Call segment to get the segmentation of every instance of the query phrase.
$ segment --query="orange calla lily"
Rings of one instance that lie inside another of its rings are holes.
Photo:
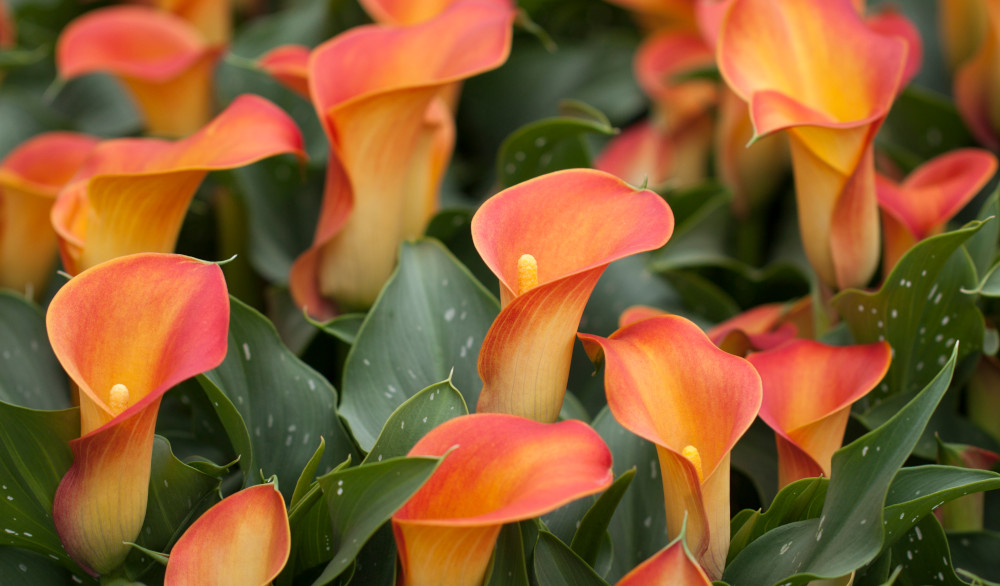
[[[459,0],[436,17],[421,24],[407,27],[371,26],[355,28],[314,49],[309,62],[310,94],[331,145],[324,200],[313,246],[295,261],[290,276],[290,288],[295,302],[321,318],[334,315],[338,310],[369,307],[392,272],[400,242],[421,234],[437,206],[438,188],[454,144],[454,123],[447,101],[455,82],[501,65],[509,54],[514,9],[493,0]]]
[[[711,586],[712,582],[688,551],[684,540],[677,539],[652,557],[640,564],[621,579],[615,586],[637,586],[660,585],[683,586]]]
[[[942,7],[943,22],[946,28],[945,46],[950,48],[950,55],[957,66],[954,79],[955,106],[978,141],[993,150],[1000,150],[1000,109],[997,105],[996,90],[1000,81],[1000,5],[993,1],[975,0],[955,0],[952,6]]]
[[[735,0],[724,18],[718,41],[718,63],[723,77],[736,94],[748,103],[756,138],[785,130],[790,141],[797,196],[800,228],[806,253],[822,282],[838,289],[866,284],[879,261],[879,226],[874,184],[873,139],[902,84],[907,61],[907,43],[902,37],[875,33],[865,23],[849,0]],[[844,87],[854,88],[845,94]]]
[[[120,139],[106,141],[98,145],[77,175],[59,196],[52,210],[52,222],[60,239],[60,246],[64,267],[72,274],[114,257],[139,252],[169,252],[173,250],[186,210],[198,187],[209,171],[240,167],[264,158],[283,153],[293,153],[304,158],[302,136],[293,120],[278,107],[259,96],[246,95],[238,98],[222,113],[198,133],[176,142],[153,139]]]
[[[231,0],[138,0],[180,17],[193,26],[207,42],[217,45],[223,45],[229,42],[232,35]]]
[[[0,163],[0,218],[6,218],[0,229],[0,286],[23,292],[29,299],[43,292],[55,265],[58,247],[57,238],[49,219],[52,206],[60,189],[69,181],[98,142],[96,138],[80,134],[67,132],[50,132],[33,137],[12,150]]]
[[[60,35],[56,49],[56,61],[60,77],[66,79],[92,73],[108,73],[120,79],[131,93],[145,117],[147,128],[151,133],[171,137],[181,137],[196,131],[210,119],[213,109],[212,77],[214,66],[221,54],[221,47],[208,41],[194,28],[180,17],[145,6],[114,6],[92,11],[71,22]]]
[[[639,122],[611,141],[595,162],[595,167],[618,176],[634,184],[642,184],[647,177],[650,185],[660,187],[669,180],[678,185],[690,185],[704,179],[713,130],[709,112],[717,99],[717,86],[712,81],[703,79],[675,81],[675,77],[694,70],[711,67],[714,63],[713,52],[694,32],[672,31],[658,34],[643,43],[635,57],[635,73],[641,87],[655,104],[651,120]]]
[[[556,420],[565,394],[575,334],[590,293],[608,264],[625,256],[658,248],[667,242],[673,230],[673,213],[661,197],[649,190],[637,190],[611,175],[599,171],[576,169],[547,174],[507,189],[486,201],[473,217],[471,230],[475,247],[491,271],[499,278],[502,309],[483,340],[478,361],[478,371],[484,382],[477,408],[480,412],[504,412],[548,422]]]
[[[718,349],[698,326],[680,316],[660,316],[642,320],[620,329],[607,338],[581,333],[579,337],[591,359],[605,367],[605,386],[610,410],[621,425],[635,434],[656,444],[662,473],[668,535],[676,539],[687,519],[685,540],[708,576],[717,580],[723,571],[730,540],[730,509],[729,500],[730,452],[754,420],[761,405],[761,381],[754,368],[745,360]]]
[[[0,0],[0,48],[4,49],[13,47],[16,43],[16,31],[13,18],[12,18],[5,0]]]
[[[257,65],[285,86],[307,99],[310,98],[308,67],[311,51],[308,47],[300,45],[283,45],[268,52],[257,60]]]
[[[699,0],[608,0],[611,4],[616,4],[633,12],[639,23],[649,30],[694,30],[696,26],[695,15],[695,7]]]
[[[53,520],[67,553],[94,575],[111,572],[123,562],[139,532],[145,515],[155,422],[160,399],[167,390],[183,380],[219,365],[227,352],[229,297],[220,267],[176,254],[141,254],[116,259],[83,272],[61,288],[49,306],[46,319],[48,334],[54,353],[79,390],[82,436],[70,443],[74,458],[73,464],[60,483],[53,501]]]
[[[402,566],[401,586],[448,584],[454,586],[476,586],[481,585],[502,524],[538,517],[576,499],[607,489],[613,478],[611,452],[593,429],[578,421],[544,424],[514,416],[499,414],[475,414],[449,420],[423,437],[409,452],[409,456],[445,456],[433,475],[391,519]]]
[[[764,397],[759,417],[775,431],[778,451],[779,485],[784,486],[799,479],[823,475],[829,478],[833,453],[841,447],[851,405],[872,390],[884,376],[891,362],[891,351],[888,343],[836,347],[808,340],[795,340],[775,349],[748,355],[748,359],[757,370],[763,382]]]
[[[978,149],[959,149],[937,157],[925,163],[912,172],[901,184],[881,175],[876,177],[878,202],[884,212],[882,216],[885,252],[883,261],[884,271],[887,275],[902,255],[920,240],[941,232],[948,221],[968,203],[992,177],[997,168],[997,158],[989,152]]]
[[[423,0],[419,1],[405,0],[358,0],[367,13],[378,23],[399,26],[406,26],[422,23],[440,14],[447,8],[456,2],[456,0]],[[508,0],[492,0],[499,5],[510,8],[513,4]]]
[[[190,526],[171,549],[164,580],[165,586],[249,586],[270,584],[284,568],[291,550],[291,535],[284,500],[273,484],[262,484],[242,490],[222,500],[207,511]]]

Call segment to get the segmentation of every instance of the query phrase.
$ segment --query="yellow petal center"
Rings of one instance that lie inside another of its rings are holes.
[[[537,286],[538,284],[538,265],[536,260],[531,254],[523,254],[518,260],[518,290],[517,294],[520,295]]]
[[[111,412],[115,417],[124,411],[129,407],[129,390],[125,385],[120,383],[112,386],[109,393],[109,405]]]
[[[693,464],[697,474],[700,483],[703,481],[703,477],[702,460],[698,449],[692,445],[688,445],[683,448],[681,455],[686,459]]]

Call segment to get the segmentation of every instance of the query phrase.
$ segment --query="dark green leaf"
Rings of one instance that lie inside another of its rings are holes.
[[[218,468],[214,475],[198,470],[180,461],[173,455],[169,442],[158,435],[154,440],[146,515],[143,523],[143,527],[136,541],[138,545],[153,551],[164,552],[182,535],[184,530],[205,511],[221,500],[220,489],[222,477],[226,472],[227,468]],[[137,579],[156,562],[140,551],[132,551],[126,561],[125,571],[133,579]]]
[[[947,540],[940,524],[933,515],[924,518],[897,541],[892,548],[892,563],[902,567],[895,584],[902,586],[922,586],[928,584],[942,584],[946,586],[963,586],[968,583],[959,578],[955,573],[955,568],[952,563]]]
[[[77,408],[61,411],[37,411],[0,403],[0,497],[0,527],[0,546],[15,546],[29,549],[54,559],[70,570],[81,571],[68,557],[61,544],[51,517],[53,498],[63,476],[72,464],[73,458],[68,442],[80,435],[80,416]]]
[[[574,107],[572,116],[549,118],[528,124],[507,137],[500,148],[497,164],[497,171],[502,187],[508,187],[549,172],[572,168],[586,168],[591,166],[591,157],[583,137],[589,134],[609,136],[616,132],[603,114],[585,105]]]
[[[356,340],[357,334],[365,318],[365,314],[359,313],[351,313],[338,316],[328,322],[316,325],[329,334],[349,345],[353,345]]]
[[[345,364],[341,411],[362,449],[370,451],[386,420],[407,399],[428,386],[450,378],[463,395],[467,404],[475,405],[482,385],[477,369],[478,348],[499,310],[498,302],[436,241],[425,240],[415,243],[404,243],[401,249],[399,266],[368,314]]]
[[[96,585],[97,581],[81,570],[74,574],[62,567],[56,562],[40,554],[14,547],[0,546],[0,573],[4,586],[42,586],[68,584]]]
[[[51,410],[69,408],[71,404],[66,376],[51,350],[42,313],[39,308],[20,296],[11,292],[0,291],[0,401],[29,408]]]
[[[289,504],[289,508],[295,508],[309,491],[315,480],[316,472],[325,450],[325,439],[321,437],[319,444],[314,453],[303,469],[296,483],[292,498]]]
[[[912,85],[898,96],[878,138],[878,145],[908,170],[937,155],[973,143],[972,138],[953,104],[943,96]]]
[[[939,506],[967,494],[1000,488],[1000,475],[989,471],[947,466],[928,465],[924,466],[903,468],[895,477],[886,498],[885,518],[886,542],[891,543]]]
[[[636,476],[615,511],[608,528],[614,548],[614,558],[607,579],[613,583],[668,544],[661,472],[655,446],[620,426],[606,408],[594,419],[593,426],[605,441],[612,453],[615,474],[620,475],[632,468],[636,468]]]
[[[731,561],[748,545],[764,534],[780,526],[799,521],[818,518],[821,514],[827,492],[828,484],[827,479],[811,478],[793,482],[780,491],[766,512],[744,510],[738,515],[740,523],[734,519],[732,526],[733,532],[728,557]]]
[[[1000,533],[989,531],[982,531],[978,532],[967,532],[949,533],[948,538],[954,567],[959,569],[960,574],[963,570],[983,579],[1000,582],[1000,556],[996,556],[996,552],[1000,551]]]
[[[979,280],[985,276],[997,255],[998,240],[1000,240],[1000,218],[987,223],[965,243],[965,247],[973,261]],[[977,216],[978,220],[986,222],[991,217],[997,218],[1000,214],[1000,188],[993,191],[983,204]]]
[[[327,584],[348,568],[368,540],[423,484],[435,470],[441,459],[420,457],[416,458],[396,458],[364,466],[331,472],[318,480],[324,492],[324,498],[333,524],[332,559],[314,585]]]
[[[404,402],[388,419],[371,451],[362,463],[363,465],[386,459],[405,456],[416,443],[428,432],[446,421],[459,416],[468,414],[468,409],[459,391],[452,386],[451,381],[447,380],[428,387]]]
[[[786,583],[790,586],[806,583],[815,578],[834,578],[846,575],[874,560],[883,547],[883,504],[893,478],[912,450],[935,408],[947,389],[954,370],[958,348],[953,348],[951,357],[926,388],[884,425],[837,451],[833,456],[832,471],[821,518],[796,522],[776,528],[749,544],[726,568],[722,578],[734,586]]]
[[[375,533],[367,542],[355,560],[353,571],[350,580],[343,581],[344,585],[351,584],[362,586],[393,586],[397,583],[396,579],[397,563],[397,551],[391,526],[386,524]]]
[[[614,513],[635,476],[636,470],[632,468],[617,478],[611,486],[605,490],[584,516],[570,544],[571,548],[588,565],[595,566],[602,541],[606,539],[608,526]]]
[[[945,362],[953,346],[960,342],[959,359],[981,348],[984,334],[984,321],[973,296],[957,293],[962,287],[975,288],[975,270],[969,257],[961,245],[982,227],[984,223],[976,221],[961,229],[926,239],[908,251],[899,261],[879,291],[874,293],[851,289],[843,291],[832,300],[833,305],[848,324],[857,343],[869,343],[884,339],[892,346],[893,362],[881,385],[870,393],[869,398],[877,403],[893,395],[912,393],[924,386]]]
[[[493,556],[491,569],[485,584],[489,586],[529,586],[529,582],[523,540],[519,523],[510,523],[503,526],[498,537]]]
[[[534,572],[539,584],[546,586],[603,586],[608,584],[571,549],[556,537],[547,531],[540,531],[534,554]]]
[[[228,352],[223,364],[199,378],[216,408],[239,455],[246,486],[260,483],[263,477],[276,475],[286,500],[290,499],[300,473],[312,457],[321,435],[328,444],[320,466],[324,472],[354,453],[353,448],[336,414],[336,391],[321,375],[299,359],[282,344],[270,322],[258,312],[232,297]],[[233,416],[233,405],[241,417],[244,427]],[[222,398],[228,398],[232,405],[225,405]]]

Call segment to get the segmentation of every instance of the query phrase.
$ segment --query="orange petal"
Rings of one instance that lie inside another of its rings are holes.
[[[257,65],[284,85],[309,100],[308,64],[311,51],[308,47],[300,45],[283,45],[268,52],[257,60]]]
[[[850,405],[873,389],[887,372],[891,359],[891,351],[887,343],[836,347],[808,340],[796,340],[775,349],[752,354],[747,358],[757,370],[763,382],[764,397],[759,416],[789,445],[783,446],[788,450],[794,448],[812,460],[819,471],[829,478],[832,455],[841,445]],[[779,458],[779,473],[781,487],[808,475],[798,473],[804,468]]]
[[[629,307],[620,315],[618,323],[619,329],[638,321],[652,317],[659,316],[668,314],[663,310],[648,306],[637,305]]]
[[[721,575],[729,543],[729,452],[755,418],[761,402],[761,383],[757,373],[747,361],[718,349],[696,325],[678,315],[648,318],[620,329],[607,339],[587,334],[578,334],[591,360],[604,362],[606,391],[611,412],[624,427],[657,445],[663,476],[668,532],[673,537],[679,534],[685,511],[689,514],[687,540],[708,574],[714,577]],[[699,457],[701,473],[685,454],[685,449],[694,446]]]
[[[986,36],[989,25],[988,3],[981,0],[941,0],[936,3],[938,7],[944,52],[952,69],[956,69],[968,59],[975,54]]]
[[[53,502],[53,521],[67,553],[86,570],[95,575],[107,574],[122,564],[132,547],[123,542],[135,542],[145,519],[155,423],[162,391],[137,407],[130,409],[112,424],[100,428],[70,442],[74,458],[73,464],[59,484]]]
[[[619,135],[611,139],[594,162],[594,168],[601,170],[621,178],[633,185],[647,184],[656,187],[664,185],[670,178],[674,167],[674,145],[669,135],[646,119],[634,124],[626,129]]]
[[[875,33],[865,25],[849,0],[830,0],[823,2],[802,2],[798,0],[736,0],[727,14],[719,37],[718,56],[720,70],[727,82],[750,105],[757,136],[796,125],[809,124],[833,127],[858,126],[872,123],[884,117],[899,89],[906,61],[906,42],[899,38]]]
[[[1000,8],[993,3],[985,3],[987,7],[989,27],[976,52],[961,65],[954,77],[954,98],[957,109],[977,140],[982,144],[993,150],[1000,150],[1000,137],[996,131],[1000,126],[1000,108],[997,104],[995,88],[1000,84],[1000,17]]]
[[[891,5],[883,5],[878,8],[879,11],[866,17],[865,21],[869,29],[884,36],[900,38],[907,44],[906,62],[900,86],[901,89],[908,85],[921,69],[923,61],[923,43],[918,29],[910,20]]]
[[[16,44],[16,30],[14,21],[11,15],[5,0],[0,0],[0,47],[5,49],[14,47]]]
[[[880,206],[903,224],[917,241],[935,234],[976,195],[992,177],[997,168],[997,158],[985,150],[967,148],[952,151],[926,162],[911,173],[902,184],[898,184],[883,176],[877,177],[878,199]]]
[[[381,24],[401,26],[415,25],[426,21],[438,15],[451,5],[455,4],[457,0],[423,0],[419,1],[405,0],[360,0],[360,4],[373,20]],[[512,7],[510,0],[494,0],[498,5],[508,8]]]
[[[636,13],[641,23],[647,28],[653,30],[676,29],[695,30],[695,20],[694,3],[690,0],[608,0],[612,3]]]
[[[206,127],[188,138],[173,143],[152,139],[122,139],[106,141],[99,145],[69,187],[61,193],[53,209],[52,221],[59,236],[64,266],[68,272],[74,273],[114,257],[143,251],[168,252],[173,250],[186,210],[207,171],[239,167],[276,154],[291,152],[304,157],[301,134],[292,119],[278,107],[260,97],[246,95],[239,97]]]
[[[775,303],[756,307],[718,324],[706,332],[708,336],[718,347],[740,356],[745,355],[749,349],[759,350],[773,348],[796,337],[796,329],[793,324],[781,322],[787,311],[784,304]],[[734,346],[742,348],[738,351],[734,351]]]
[[[219,502],[197,519],[185,532],[171,550],[164,580],[165,586],[204,585],[233,586],[269,584],[283,569],[290,555],[291,536],[284,500],[273,484],[263,484],[241,490]]]
[[[453,93],[454,82],[499,66],[509,54],[513,9],[492,0],[465,0],[454,4],[433,20],[409,27],[360,26],[315,48],[309,63],[311,95],[332,147],[323,206],[313,246],[295,261],[289,280],[294,300],[315,315],[330,316],[338,309],[369,307],[392,272],[400,242],[421,235],[436,207],[438,188],[454,142],[453,118],[444,98]]]
[[[231,13],[232,5],[231,0],[151,0],[152,3],[162,10],[175,14],[193,26],[207,42],[216,45],[222,45],[228,43],[231,37],[232,21]]]
[[[151,132],[168,136],[183,136],[195,131],[209,119],[212,108],[211,74],[220,50],[207,44],[197,31],[179,17],[150,8],[138,6],[116,6],[92,11],[75,20],[65,28],[57,43],[56,60],[60,77],[67,79],[90,73],[103,72],[119,77],[129,88],[144,114]]]
[[[615,586],[640,586],[657,585],[688,586],[711,586],[712,582],[686,549],[684,540],[677,540],[647,560],[643,562],[623,577]]]
[[[0,287],[7,287],[25,293],[29,298],[43,292],[55,265],[58,247],[56,235],[48,218],[57,193],[77,171],[85,158],[98,142],[96,138],[70,132],[51,132],[38,135],[16,147],[0,163],[0,218],[10,218],[0,229]]]
[[[685,121],[706,111],[714,105],[717,99],[717,83],[706,79],[694,79],[677,82],[674,78],[685,73],[714,66],[714,54],[698,34],[685,32],[665,32],[649,38],[640,46],[635,59],[635,75],[641,87],[656,103],[665,128],[673,130]]]
[[[411,449],[410,456],[446,456],[429,480],[393,517],[393,526],[402,564],[404,585],[436,584],[481,585],[497,533],[502,524],[536,517],[584,496],[604,490],[612,482],[611,454],[601,438],[589,426],[577,421],[544,424],[509,415],[495,414],[476,414],[453,419],[432,430]]]
[[[185,379],[215,367],[222,361],[227,349],[229,300],[222,272],[217,265],[178,255],[166,254],[140,254],[112,260],[82,273],[65,284],[52,300],[47,312],[47,327],[50,341],[57,358],[80,390],[82,429],[84,435],[154,401],[168,389]],[[112,386],[124,384],[128,391],[127,409],[119,415],[112,408]]]
[[[673,230],[673,214],[660,196],[648,190],[638,191],[617,178],[601,171],[576,169],[548,174],[512,187],[492,197],[479,208],[472,221],[473,240],[478,252],[500,281],[503,308],[484,339],[477,366],[484,383],[477,410],[518,414],[540,421],[554,421],[560,410],[568,375],[574,335],[589,295],[605,267],[616,259],[664,245]],[[528,253],[537,260],[537,286],[518,296],[518,258]]]

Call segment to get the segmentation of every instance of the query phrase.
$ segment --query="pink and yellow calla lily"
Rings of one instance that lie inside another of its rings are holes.
[[[256,64],[279,82],[306,99],[310,99],[309,78],[309,60],[311,51],[308,47],[300,45],[283,45],[268,52],[257,60]]]
[[[292,153],[304,158],[301,133],[291,118],[275,105],[257,96],[246,95],[238,98],[206,127],[188,138],[175,142],[152,139],[119,139],[106,141],[97,146],[78,174],[60,194],[52,210],[52,222],[60,239],[60,248],[65,269],[72,274],[118,256],[140,252],[173,252],[183,218],[198,187],[209,171],[240,167],[277,154]]]
[[[875,187],[872,141],[902,85],[907,64],[907,42],[900,36],[886,36],[869,29],[850,0],[734,0],[724,19],[718,41],[718,64],[727,83],[749,106],[756,138],[785,130],[789,136],[796,186],[800,229],[807,257],[823,283],[837,289],[867,284],[879,261],[879,226]],[[848,95],[844,87],[854,88]]]
[[[48,334],[55,355],[79,390],[82,436],[70,443],[74,458],[73,464],[60,483],[53,501],[53,520],[67,553],[83,567],[95,575],[111,572],[123,562],[141,528],[145,517],[155,421],[162,394],[179,382],[221,364],[227,350],[229,299],[221,269],[216,265],[173,254],[141,254],[116,259],[83,272],[63,286],[50,303],[46,319]]]
[[[556,421],[565,394],[575,334],[588,298],[606,266],[616,259],[663,246],[673,231],[673,213],[661,197],[651,191],[637,190],[616,177],[599,171],[576,169],[547,174],[507,189],[486,201],[472,219],[472,236],[477,251],[500,282],[501,311],[483,340],[477,367],[484,382],[477,411],[509,413],[544,422]]]
[[[0,163],[0,218],[10,219],[0,226],[0,286],[16,290],[31,298],[43,292],[53,271],[58,254],[58,240],[50,221],[51,209],[59,191],[74,175],[98,142],[96,138],[81,134],[66,132],[50,132],[33,137],[12,150]]]
[[[215,64],[221,54],[221,47],[208,41],[194,28],[180,17],[146,6],[113,6],[90,12],[73,21],[63,31],[56,46],[56,61],[60,77],[64,80],[91,73],[107,73],[116,77],[127,87],[143,115],[149,132],[168,137],[181,137],[191,134],[208,122],[214,109],[212,86],[212,77]]]
[[[207,511],[190,526],[171,549],[164,580],[164,586],[262,586],[271,583],[283,569],[288,560],[291,548],[291,534],[284,500],[273,484],[263,484],[244,489],[222,500]]]
[[[402,566],[400,585],[405,586],[423,586],[445,584],[452,586],[478,586],[482,584],[497,536],[503,524],[537,517],[572,501],[606,489],[613,480],[611,452],[593,429],[578,421],[544,424],[505,414],[475,414],[452,419],[431,431],[410,450],[409,456],[445,456],[435,473],[391,519]]]
[[[831,346],[808,340],[796,340],[771,350],[751,354],[747,357],[761,376],[764,393],[759,417],[775,431],[778,450],[779,487],[800,479],[818,476],[830,477],[833,452],[841,447],[851,405],[872,390],[883,378],[891,363],[891,350],[886,342],[852,346]]]
[[[753,367],[745,360],[717,348],[698,326],[680,316],[660,316],[642,320],[620,329],[607,338],[581,333],[579,337],[591,359],[605,368],[605,387],[611,412],[621,425],[633,433],[656,444],[662,474],[668,535],[676,539],[687,520],[685,537],[689,547],[709,577],[717,580],[723,572],[730,539],[730,506],[729,502],[730,452],[754,420],[761,405],[761,381]]]
[[[883,259],[884,273],[888,274],[902,255],[920,240],[941,232],[948,221],[964,207],[993,176],[997,168],[997,158],[987,151],[969,148],[956,150],[937,157],[925,163],[912,172],[902,183],[897,183],[882,175],[878,175],[876,179],[878,201],[883,211],[882,220],[885,253]]]
[[[408,26],[425,22],[440,14],[459,0],[358,0],[365,10],[377,23],[398,26]],[[512,7],[512,2],[508,0],[491,0],[501,6]]]
[[[5,0],[0,0],[0,49],[6,49],[15,46],[16,42],[16,31],[15,24]],[[0,75],[1,80],[3,75]]]
[[[953,87],[956,107],[973,134],[980,143],[995,151],[1000,149],[1000,108],[997,104],[997,88],[1000,83],[1000,21],[1000,4],[991,0],[950,0],[941,3],[942,20],[945,30],[945,46],[956,68]]]
[[[454,124],[447,100],[456,82],[499,66],[506,60],[510,47],[515,10],[493,0],[460,0],[426,23],[406,27],[376,26],[357,27],[314,49],[309,61],[310,94],[331,145],[324,199],[313,245],[294,262],[289,287],[296,302],[318,317],[331,317],[341,310],[370,307],[394,268],[400,242],[421,235],[436,208],[439,185],[454,144]]]
[[[625,575],[615,586],[647,586],[651,585],[690,586],[711,586],[712,582],[698,563],[692,558],[684,540],[678,539],[669,545]]]
[[[146,3],[166,12],[176,15],[193,26],[208,43],[219,46],[229,44],[232,34],[231,0],[139,0],[140,3]]]

